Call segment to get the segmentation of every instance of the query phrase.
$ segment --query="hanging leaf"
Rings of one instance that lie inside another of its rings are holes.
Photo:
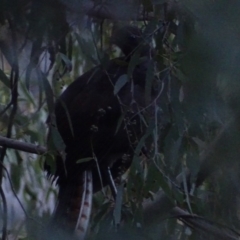
[[[131,58],[128,66],[128,77],[131,78],[133,72],[136,67],[141,61],[140,55],[136,52]]]
[[[51,113],[54,111],[54,101],[53,92],[50,84],[49,83],[49,82],[45,75],[38,69],[37,68],[37,73],[39,78],[41,81],[43,85],[43,88],[45,92],[47,104],[50,114]]]
[[[145,91],[145,98],[146,104],[149,104],[151,101],[151,96],[152,88],[154,77],[154,65],[152,61],[150,61],[149,60],[148,65],[146,76]]]
[[[2,81],[4,85],[8,87],[9,89],[10,87],[10,80],[9,79],[4,72],[0,69],[0,81]]]
[[[24,85],[22,81],[20,81],[21,90],[22,90],[25,97],[28,102],[32,102],[30,103],[33,104],[34,107],[36,107],[35,100],[34,102],[34,97],[32,95],[27,89],[25,83]]]
[[[118,93],[122,88],[128,81],[128,76],[125,74],[120,76],[115,84],[114,89],[114,95],[117,95]]]
[[[72,69],[72,63],[68,57],[64,54],[63,53],[59,53],[59,54],[61,58],[65,64],[67,68],[68,71],[70,72]]]
[[[94,159],[92,157],[88,157],[86,158],[82,158],[76,161],[77,164],[82,164],[80,163],[88,162]]]
[[[121,217],[122,203],[123,195],[124,185],[122,184],[119,186],[117,186],[117,195],[114,209],[113,214],[115,225],[119,225],[121,221]]]

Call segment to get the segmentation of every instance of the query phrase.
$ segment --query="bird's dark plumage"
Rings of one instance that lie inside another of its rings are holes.
[[[78,78],[64,91],[57,101],[55,108],[56,124],[59,132],[66,146],[66,157],[64,165],[61,161],[57,162],[57,167],[58,183],[60,188],[59,195],[59,204],[55,216],[60,219],[70,217],[66,212],[71,212],[70,208],[67,210],[62,209],[66,204],[71,205],[71,199],[75,196],[80,197],[76,189],[82,186],[84,181],[82,176],[87,171],[92,173],[93,181],[93,187],[95,191],[101,189],[102,186],[107,184],[106,170],[110,167],[114,179],[119,173],[119,167],[124,166],[125,169],[130,166],[136,146],[146,130],[146,124],[143,120],[145,114],[152,114],[152,106],[147,103],[145,97],[146,74],[149,62],[148,58],[137,64],[130,74],[129,69],[128,62],[133,53],[140,48],[140,56],[147,56],[150,49],[143,40],[141,32],[138,28],[132,27],[124,27],[122,28],[115,28],[113,32],[112,42],[119,46],[124,53],[125,57],[114,59],[110,61],[107,65],[95,67]],[[82,159],[89,160],[82,163],[75,163]],[[151,100],[155,97],[154,90],[152,92]],[[77,213],[79,210],[76,206]]]

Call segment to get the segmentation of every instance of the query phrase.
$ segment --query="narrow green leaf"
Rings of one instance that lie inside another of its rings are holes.
[[[21,177],[23,173],[22,165],[20,164],[15,164],[15,163],[11,165],[11,180],[13,184],[15,190],[18,191],[19,191],[20,187],[20,183],[21,183],[20,179],[20,175]]]
[[[20,81],[21,91],[22,89],[23,93],[28,101],[29,102],[31,102],[32,103],[35,108],[36,106],[36,105],[33,97],[29,91],[27,89],[25,85],[22,81]]]
[[[123,195],[124,185],[122,184],[119,186],[117,186],[117,195],[115,205],[113,212],[114,221],[115,225],[119,225],[121,221],[121,217],[122,203]]]
[[[37,72],[38,76],[43,84],[43,88],[45,92],[47,104],[48,108],[50,113],[53,113],[54,111],[54,97],[52,89],[50,84],[49,83],[49,82],[45,75],[38,69],[37,68]]]
[[[66,105],[63,101],[62,102],[60,98],[59,100],[60,102],[65,111],[66,117],[67,115],[68,122],[72,135],[73,137],[74,135],[74,133],[72,123],[71,118]]]
[[[10,88],[10,80],[9,79],[4,72],[0,69],[0,81],[4,83],[3,84],[9,88]]]
[[[60,134],[55,126],[50,126],[51,136],[53,143],[57,150],[60,152],[64,149],[65,149],[65,145]]]
[[[153,121],[151,121],[149,126],[145,133],[142,137],[138,143],[137,147],[135,148],[135,152],[131,167],[131,171],[134,170],[139,170],[137,171],[141,172],[141,168],[139,160],[139,156],[142,149],[144,145],[147,138],[151,135],[153,130],[155,127],[155,122]]]
[[[94,159],[92,157],[88,157],[86,158],[82,158],[76,161],[77,164],[80,163],[88,162]]]
[[[124,119],[125,114],[123,112],[122,114],[118,120],[117,127],[116,128],[115,135],[116,135],[120,128]]]
[[[114,89],[114,95],[117,95],[118,93],[122,88],[128,81],[128,76],[125,74],[124,74],[120,76],[115,84]]]
[[[154,78],[154,66],[152,61],[149,61],[146,75],[145,90],[145,101],[147,106],[151,101],[151,98],[152,86]]]
[[[141,61],[140,55],[136,52],[137,53],[134,53],[130,60],[128,67],[128,78],[131,79],[132,74],[135,68]]]
[[[182,164],[182,169],[183,183],[185,195],[186,199],[185,199],[187,203],[189,210],[191,214],[193,213],[190,200],[189,193],[188,189],[187,182],[186,170],[184,166]]]
[[[72,63],[66,55],[62,53],[59,53],[59,54],[61,58],[65,64],[69,72],[70,71],[72,70]]]

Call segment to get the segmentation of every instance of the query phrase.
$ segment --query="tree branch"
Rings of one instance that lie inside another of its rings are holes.
[[[0,146],[7,147],[7,148],[11,148],[22,151],[30,153],[38,154],[39,155],[43,155],[47,153],[47,149],[46,148],[42,146],[38,146],[30,143],[21,142],[21,141],[8,138],[0,136]]]
[[[145,227],[150,228],[153,232],[152,226],[159,226],[158,224],[164,220],[172,217],[177,218],[192,229],[200,233],[204,234],[208,236],[211,235],[216,239],[227,240],[235,240],[239,239],[240,234],[232,229],[226,226],[208,220],[202,217],[195,214],[190,214],[186,211],[180,208],[175,206],[166,195],[162,190],[155,194],[154,200],[146,200],[143,204],[143,215],[144,223]],[[178,177],[178,182],[180,182],[181,176]]]

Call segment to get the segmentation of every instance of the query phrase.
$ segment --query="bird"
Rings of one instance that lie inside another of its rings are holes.
[[[150,101],[145,99],[146,90],[145,92],[147,73],[147,69],[152,63],[150,59],[152,53],[150,45],[139,28],[134,26],[117,26],[113,28],[111,42],[121,49],[123,56],[111,60],[106,64],[97,66],[88,71],[73,81],[59,97],[56,102],[55,107],[55,112],[56,126],[65,144],[65,160],[58,158],[56,165],[56,169],[55,177],[59,186],[58,202],[52,220],[53,228],[57,228],[75,236],[78,239],[84,239],[86,233],[91,210],[92,194],[108,184],[111,184],[110,179],[114,179],[129,168],[135,153],[135,148],[147,129],[147,124],[144,120],[145,116],[152,116],[154,113],[154,107],[151,102],[157,94],[153,87],[150,92]],[[130,63],[133,56],[137,59],[130,69]]]

